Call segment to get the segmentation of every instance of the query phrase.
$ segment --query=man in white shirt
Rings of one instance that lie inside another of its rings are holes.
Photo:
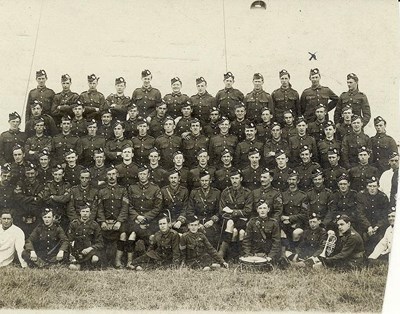
[[[14,259],[16,252],[22,268],[27,268],[27,263],[23,260],[21,255],[22,253],[25,241],[25,236],[23,231],[17,226],[13,225],[13,221],[12,214],[7,210],[3,210],[0,217],[1,222],[0,235],[0,267],[6,266],[12,263]]]
[[[391,169],[385,171],[381,176],[380,181],[380,185],[381,189],[388,197],[390,201],[390,205],[394,207],[396,206],[397,192],[398,187],[399,165],[399,157],[398,153],[394,152],[389,156],[389,160],[388,162]]]

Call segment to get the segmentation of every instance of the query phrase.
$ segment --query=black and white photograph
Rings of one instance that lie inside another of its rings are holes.
[[[0,57],[0,296],[0,311],[36,313],[50,312],[131,313],[223,313],[280,312],[399,313],[400,233],[395,224],[399,170],[400,126],[399,122],[400,4],[393,0],[266,0],[262,1],[244,0],[86,0],[0,0]]]

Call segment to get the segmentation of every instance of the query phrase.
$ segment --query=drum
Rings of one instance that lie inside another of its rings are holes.
[[[245,257],[240,257],[239,260],[239,264],[241,269],[248,270],[265,271],[269,271],[273,269],[273,267],[271,263],[267,261],[267,259],[263,257],[255,256],[247,256]]]

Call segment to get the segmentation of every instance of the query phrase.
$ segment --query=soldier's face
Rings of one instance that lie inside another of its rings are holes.
[[[9,181],[11,177],[11,173],[9,172],[4,172],[4,170],[1,174],[1,183],[4,185],[6,185]]]
[[[77,159],[77,155],[74,153],[70,153],[72,154],[67,155],[65,158],[66,161],[69,166],[71,167],[75,166]]]
[[[263,122],[269,123],[272,117],[272,116],[269,110],[264,110],[261,115],[261,119],[263,120]]]
[[[80,176],[80,182],[82,187],[85,187],[89,185],[90,179],[90,173],[86,172],[85,173],[81,173]]]
[[[201,152],[203,153],[199,154],[197,158],[200,165],[206,165],[208,163],[209,157],[207,152]]]
[[[300,157],[303,163],[307,163],[311,161],[311,159],[312,155],[309,150],[306,150],[300,153]]]
[[[149,158],[150,164],[155,165],[156,163],[157,165],[160,159],[160,157],[158,153],[157,152],[153,152],[149,154]]]
[[[193,135],[197,135],[200,134],[201,128],[200,122],[194,122],[196,123],[191,123],[190,129]]]
[[[229,166],[231,163],[233,159],[231,155],[232,154],[227,153],[223,155],[222,154],[221,159],[222,163],[226,166]]]
[[[53,175],[54,182],[61,182],[64,176],[64,171],[61,169],[58,170],[53,172],[52,173],[52,177]]]
[[[164,233],[168,231],[169,229],[169,225],[167,219],[168,218],[162,218],[164,219],[160,219],[158,223],[159,227],[159,230]]]
[[[132,148],[127,148],[122,151],[122,159],[126,161],[128,161],[132,160],[133,156],[133,153]]]
[[[148,130],[149,128],[147,124],[146,123],[142,123],[137,126],[137,127],[139,135],[143,137],[143,136],[147,135]]]
[[[99,81],[95,80],[91,82],[88,82],[89,90],[96,90],[98,83],[98,82]]]
[[[314,74],[310,76],[310,80],[312,84],[313,86],[314,84],[314,86],[319,84],[320,80],[320,75],[318,74]]]
[[[362,127],[362,123],[360,119],[355,119],[357,120],[352,121],[351,126],[352,124],[353,131],[357,132],[360,131],[361,131]]]
[[[37,76],[36,80],[38,84],[39,87],[44,87],[46,83],[47,79],[45,75],[43,75],[38,77]]]
[[[115,85],[116,91],[119,94],[123,94],[126,87],[125,83],[120,83]]]
[[[382,134],[380,133],[385,133],[386,131],[386,126],[384,121],[380,121],[380,122],[375,124],[375,128],[377,133]]]
[[[286,167],[286,165],[288,161],[288,159],[285,154],[283,154],[276,157],[277,166],[282,169],[282,168]]]
[[[257,210],[259,217],[264,218],[266,218],[267,217],[270,210],[269,206],[265,203],[262,204],[257,207]]]
[[[35,179],[37,174],[35,169],[30,169],[25,171],[25,176],[28,182],[34,182]]]
[[[8,229],[12,225],[13,221],[11,214],[5,214],[5,213],[1,215],[1,223],[4,230]]]
[[[178,81],[176,82],[175,82],[172,84],[171,85],[172,91],[175,92],[179,92],[181,90],[182,84]]]
[[[322,175],[318,175],[318,176],[313,178],[312,180],[315,187],[321,187],[323,185],[324,179]]]
[[[50,159],[48,155],[44,155],[39,158],[39,160],[40,166],[44,169],[46,169],[49,165]]]
[[[338,182],[338,186],[340,191],[343,192],[347,192],[349,190],[350,186],[349,182],[346,180],[342,180]]]
[[[245,135],[247,139],[251,140],[255,138],[256,133],[256,129],[254,128],[245,128]]]
[[[71,81],[69,80],[67,81],[65,81],[61,82],[62,86],[62,88],[64,91],[68,91],[69,90],[71,85]]]
[[[125,129],[124,131],[124,128],[122,127],[123,126],[119,124],[114,127],[114,134],[116,138],[120,138],[123,137]]]
[[[13,151],[13,155],[14,161],[15,163],[20,164],[22,162],[23,162],[24,157],[24,153],[23,153],[22,149],[17,149]]]
[[[339,234],[342,235],[347,231],[350,229],[351,224],[349,221],[348,223],[341,219],[340,218],[337,222]]]
[[[281,85],[284,89],[285,88],[289,87],[290,78],[289,77],[286,73],[284,76],[283,74],[280,78]]]
[[[146,76],[142,78],[143,86],[150,86],[152,78],[152,75],[147,75],[149,76]]]
[[[262,173],[260,179],[261,185],[264,186],[269,186],[271,184],[272,180],[272,176],[268,173]]]
[[[225,121],[219,124],[219,126],[221,133],[224,133],[225,134],[229,132],[230,126],[230,122],[227,120],[225,120]]]
[[[276,140],[280,138],[282,134],[282,130],[281,130],[280,126],[274,126],[271,130],[272,138]]]
[[[93,136],[95,136],[97,131],[97,125],[95,124],[90,124],[92,125],[88,125],[87,129],[88,131],[88,135]]]
[[[257,154],[253,154],[248,157],[251,164],[254,165],[258,165],[261,158],[259,153],[255,153]]]
[[[210,175],[205,175],[200,178],[200,184],[202,188],[206,190],[207,189],[210,187]]]
[[[197,83],[196,87],[199,94],[204,94],[206,90],[207,86],[208,85],[204,82],[202,82],[198,84]]]
[[[71,129],[71,121],[62,121],[61,126],[61,128],[64,133],[68,133]]]
[[[350,78],[351,79],[347,79],[347,85],[350,91],[356,90],[357,88],[357,84],[358,84],[354,79]]]
[[[231,88],[233,86],[234,80],[234,79],[230,77],[225,79],[224,78],[224,82],[225,88]]]
[[[342,116],[345,121],[351,121],[351,118],[353,114],[351,109],[347,110],[346,110],[342,112]]]
[[[31,110],[32,116],[37,117],[41,115],[42,111],[42,107],[39,105],[35,105],[37,106],[31,107]]]
[[[293,188],[297,187],[298,181],[299,183],[299,178],[296,176],[290,176],[287,180],[289,187]]]
[[[158,117],[164,117],[166,113],[167,109],[167,105],[165,104],[163,104],[156,107],[156,112]]]
[[[307,125],[304,121],[299,123],[296,126],[297,130],[299,135],[304,135],[306,133]]]
[[[255,89],[257,90],[261,89],[264,82],[263,79],[253,79],[253,84]]]
[[[177,154],[173,159],[174,165],[178,166],[182,166],[184,162],[184,158],[182,154]]]
[[[358,153],[358,158],[361,164],[367,164],[370,156],[369,155],[367,152],[362,152]]]
[[[173,173],[175,174],[172,174],[168,177],[170,185],[173,187],[177,187],[178,186],[180,181],[180,177],[179,177],[178,173]]]
[[[336,129],[332,126],[327,126],[329,127],[325,127],[324,130],[325,136],[328,138],[332,138],[334,135],[336,131]]]
[[[235,109],[235,114],[237,118],[237,119],[241,120],[242,118],[243,120],[246,114],[246,111],[244,107],[240,107]]]
[[[105,157],[104,153],[100,153],[98,154],[94,154],[94,158],[95,164],[97,167],[100,167],[104,165]]]
[[[314,219],[309,219],[309,225],[311,230],[314,230],[318,228],[321,222],[321,220],[317,218],[312,218]]]
[[[164,125],[164,129],[166,133],[172,133],[174,131],[175,125],[173,121],[172,120],[169,120],[165,121]]]
[[[84,208],[80,210],[80,214],[81,220],[85,221],[89,219],[90,215],[90,208],[88,207],[86,208]]]
[[[318,120],[323,120],[325,117],[325,113],[326,115],[325,109],[321,108],[318,108],[315,112],[316,116]]]
[[[138,111],[137,107],[131,107],[128,111],[129,117],[132,119],[136,119],[138,115]]]
[[[214,112],[210,112],[210,120],[213,122],[215,122],[219,120],[220,116],[218,111],[212,111]]]
[[[53,224],[54,220],[53,213],[51,212],[46,213],[43,217],[42,215],[43,222],[45,226],[51,226]]]
[[[84,110],[82,106],[80,104],[79,106],[75,106],[73,109],[73,112],[76,118],[77,116],[78,118],[82,117]]]
[[[107,171],[107,179],[109,183],[113,184],[117,182],[117,178],[118,174],[116,169],[112,169],[114,170]]]
[[[191,233],[197,233],[198,230],[200,226],[199,223],[199,221],[196,221],[188,224],[188,228]]]
[[[231,176],[230,175],[230,179],[232,186],[233,187],[235,188],[240,187],[242,179],[241,175],[239,174]]]
[[[147,169],[138,173],[138,178],[141,183],[147,183],[147,182],[149,178],[149,170]]]
[[[11,130],[18,130],[19,127],[21,123],[21,120],[18,118],[14,119],[13,119],[9,121],[10,129]]]
[[[105,125],[109,125],[112,119],[112,117],[111,113],[104,113],[101,117],[102,123]]]
[[[393,169],[398,169],[399,167],[399,157],[397,156],[389,160],[389,162],[388,162],[390,167]]]
[[[186,117],[190,117],[192,113],[192,109],[191,106],[186,106],[187,107],[183,107],[181,110],[183,116]]]
[[[339,157],[337,154],[330,154],[332,155],[328,155],[328,160],[331,166],[335,166],[338,165]]]
[[[378,192],[379,186],[377,182],[371,182],[373,183],[368,183],[366,187],[367,187],[367,190],[370,195],[376,195]]]
[[[391,226],[394,226],[395,218],[395,212],[391,212],[388,216],[388,221]]]
[[[294,120],[294,118],[292,114],[291,113],[287,113],[285,114],[284,115],[284,120],[287,125],[292,125]]]

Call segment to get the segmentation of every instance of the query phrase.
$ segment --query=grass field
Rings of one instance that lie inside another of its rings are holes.
[[[210,272],[196,271],[189,269],[140,272],[121,270],[90,271],[72,272],[66,269],[32,270],[9,267],[0,270],[0,309],[88,309],[99,308],[103,309],[146,310],[198,310],[239,311],[280,311],[381,312],[387,272],[387,267],[381,266],[370,269],[345,273],[324,269],[318,271],[299,269],[277,270],[267,273],[240,271],[238,267]]]

